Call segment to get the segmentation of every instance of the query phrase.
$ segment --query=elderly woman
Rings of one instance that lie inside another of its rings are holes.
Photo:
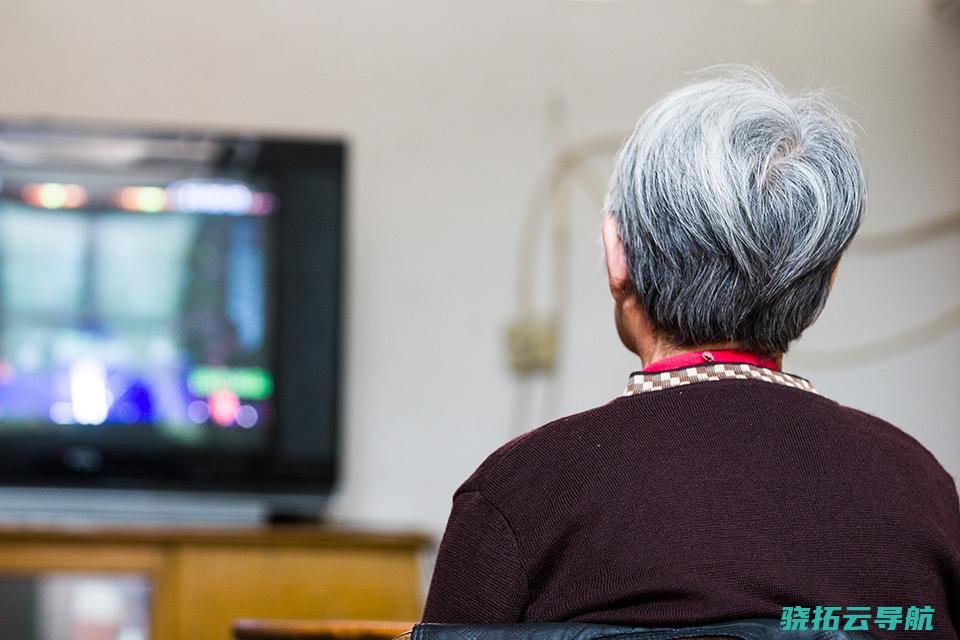
[[[807,379],[781,371],[781,357],[823,309],[840,259],[859,226],[866,204],[864,180],[848,122],[821,96],[792,97],[760,73],[739,71],[673,92],[648,111],[619,153],[607,200],[602,235],[618,333],[624,345],[642,359],[643,369],[631,374],[623,397],[532,431],[494,452],[455,493],[452,511],[440,549],[424,615],[427,622],[585,621],[646,626],[683,626],[741,618],[780,618],[784,607],[833,607],[840,618],[853,607],[933,607],[931,638],[956,638],[960,620],[960,508],[954,480],[918,442],[887,422],[822,396]],[[890,629],[898,636],[907,620]]]

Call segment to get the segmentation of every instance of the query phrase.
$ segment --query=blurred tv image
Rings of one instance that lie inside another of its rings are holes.
[[[0,425],[26,425],[46,422],[63,425],[136,424],[158,426],[185,440],[197,437],[198,426],[254,428],[270,424],[272,382],[268,359],[266,282],[268,218],[251,214],[231,215],[191,211],[125,211],[113,209],[47,210],[6,198],[0,201],[0,362],[4,384],[0,385]]]

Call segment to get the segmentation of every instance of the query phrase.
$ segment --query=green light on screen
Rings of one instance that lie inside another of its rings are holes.
[[[252,367],[237,368],[201,366],[193,369],[188,376],[187,385],[192,394],[198,397],[210,397],[215,391],[226,390],[232,391],[239,398],[243,400],[262,400],[269,397],[273,391],[273,380],[268,372],[260,368]]]
[[[139,189],[137,196],[137,203],[140,211],[152,213],[163,211],[166,206],[166,193],[164,189],[157,187],[144,187]]]

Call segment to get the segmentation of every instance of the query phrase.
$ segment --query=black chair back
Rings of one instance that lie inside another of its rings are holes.
[[[808,630],[802,631],[784,631],[779,620],[761,619],[751,619],[680,628],[649,628],[573,622],[563,623],[474,624],[446,624],[424,623],[415,625],[410,634],[410,640],[732,640],[875,640],[863,631]]]

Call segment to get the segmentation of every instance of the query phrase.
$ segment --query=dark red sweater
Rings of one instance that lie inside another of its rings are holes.
[[[783,606],[934,606],[933,631],[888,633],[869,627],[874,636],[957,640],[960,623],[960,506],[954,481],[922,445],[885,421],[807,391],[756,380],[718,380],[620,398],[598,408],[559,420],[515,439],[492,454],[456,492],[422,619],[428,622],[586,621],[643,626],[680,626],[750,617],[780,618]]]

